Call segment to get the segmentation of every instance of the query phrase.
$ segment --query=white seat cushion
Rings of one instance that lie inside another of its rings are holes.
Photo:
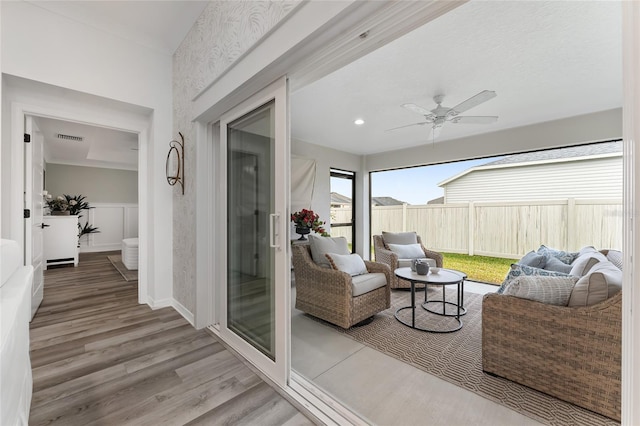
[[[356,297],[387,285],[386,275],[383,273],[370,273],[352,277],[352,288],[353,296]]]

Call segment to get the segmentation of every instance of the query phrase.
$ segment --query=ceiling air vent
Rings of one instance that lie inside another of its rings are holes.
[[[76,141],[83,141],[83,137],[77,136],[68,135],[62,134],[57,134],[57,138],[65,140]]]

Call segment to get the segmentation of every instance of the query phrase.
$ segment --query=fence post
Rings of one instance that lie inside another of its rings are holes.
[[[402,208],[402,231],[405,232],[406,232],[407,219],[407,203],[403,203]]]
[[[468,217],[468,235],[469,239],[468,244],[468,254],[473,257],[474,251],[475,229],[475,205],[473,201],[470,201],[468,205],[469,210]]]
[[[567,250],[570,251],[574,250],[576,247],[576,237],[577,239],[576,230],[576,202],[575,198],[568,198],[567,201]]]

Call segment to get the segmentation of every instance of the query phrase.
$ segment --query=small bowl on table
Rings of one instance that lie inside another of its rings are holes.
[[[432,267],[428,270],[433,274],[438,274],[440,272],[441,268],[439,267]]]

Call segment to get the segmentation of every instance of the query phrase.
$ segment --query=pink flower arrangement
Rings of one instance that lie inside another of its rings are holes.
[[[319,220],[319,215],[315,213],[311,210],[304,209],[300,211],[291,214],[291,220],[297,227],[310,229],[319,234],[323,236],[330,236],[322,226],[326,222]]]

